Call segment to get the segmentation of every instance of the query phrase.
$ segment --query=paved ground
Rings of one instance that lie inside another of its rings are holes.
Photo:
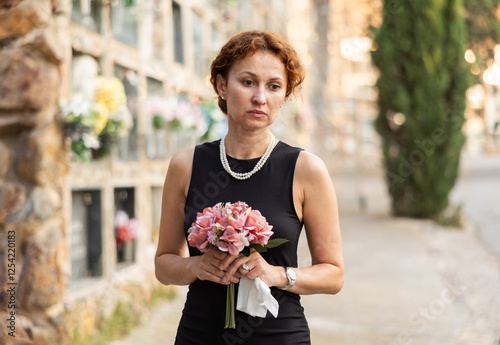
[[[479,235],[490,251],[500,257],[500,155],[494,156],[486,156],[466,157],[463,161],[462,176],[452,194],[452,199],[457,203],[462,203],[468,219],[478,227]]]
[[[490,183],[497,183],[491,172],[499,166],[499,157],[492,159],[465,159],[464,174],[453,195],[453,201],[467,201],[464,206],[469,218],[480,221],[468,224],[465,230],[443,229],[428,221],[389,217],[389,205],[384,184],[379,174],[372,171],[368,174],[340,173],[333,175],[339,201],[346,271],[345,287],[336,296],[323,295],[303,296],[302,300],[312,333],[312,344],[317,345],[488,345],[500,344],[500,257],[495,252],[500,228],[494,222],[499,205],[498,189],[489,188],[480,192],[477,186],[482,185],[485,174],[492,177]],[[145,345],[172,344],[183,303],[186,289],[180,287],[178,299],[159,305],[152,314],[147,316],[143,326],[139,327],[125,340],[113,342],[112,345]],[[307,244],[303,239],[299,249],[299,264],[308,266]],[[498,231],[488,230],[488,244],[484,244],[486,236],[476,226],[482,219]],[[366,210],[359,211],[359,195],[365,196]],[[478,215],[477,210],[486,212],[490,218]]]

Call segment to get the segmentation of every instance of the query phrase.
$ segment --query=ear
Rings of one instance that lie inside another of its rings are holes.
[[[226,93],[226,80],[219,74],[218,74],[216,79],[216,83],[217,89],[219,96],[224,97],[225,99]]]

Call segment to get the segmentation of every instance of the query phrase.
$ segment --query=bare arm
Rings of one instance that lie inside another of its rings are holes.
[[[223,284],[229,284],[229,281],[221,281],[225,273],[218,267],[227,254],[214,249],[208,250],[204,255],[192,257],[186,257],[186,241],[184,235],[184,223],[185,215],[184,208],[191,175],[194,148],[189,148],[181,151],[172,157],[164,184],[162,202],[159,240],[155,260],[155,275],[162,284],[187,285],[193,282],[198,278],[205,280],[209,280]]]
[[[336,195],[330,176],[324,163],[316,156],[307,152],[301,152],[296,167],[294,183],[294,193],[299,201],[297,211],[301,214],[305,227],[309,248],[312,260],[312,266],[295,269],[297,275],[296,283],[289,291],[300,294],[310,294],[319,293],[336,294],[341,290],[344,280],[344,265],[341,242],[341,238]]]

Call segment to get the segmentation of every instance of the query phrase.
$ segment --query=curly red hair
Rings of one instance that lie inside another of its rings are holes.
[[[218,93],[217,86],[217,75],[221,75],[226,80],[230,69],[236,61],[244,58],[248,55],[260,50],[272,52],[282,61],[285,66],[287,76],[286,99],[290,94],[299,92],[305,76],[305,70],[294,48],[280,35],[269,31],[261,31],[255,30],[243,32],[232,37],[221,49],[219,53],[211,65],[211,70],[210,81],[216,93]],[[227,108],[226,101],[219,97],[218,104],[222,111],[227,115]]]

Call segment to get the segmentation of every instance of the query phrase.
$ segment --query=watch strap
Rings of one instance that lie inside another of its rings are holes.
[[[295,283],[294,279],[290,276],[289,269],[288,267],[284,266],[285,272],[287,279],[287,285],[283,287],[279,287],[279,289],[284,290],[286,290],[292,287]]]

